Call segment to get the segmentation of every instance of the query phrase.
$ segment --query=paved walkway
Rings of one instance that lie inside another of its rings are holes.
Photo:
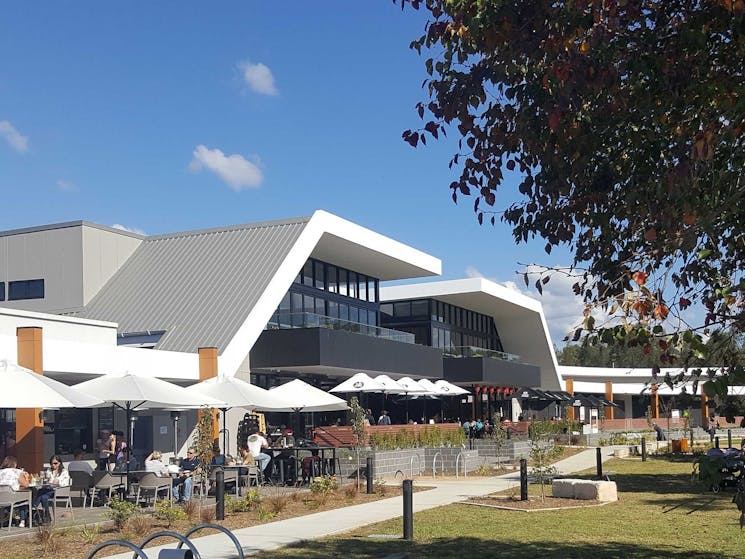
[[[363,526],[402,516],[402,501],[400,496],[364,504],[346,507],[240,529],[234,532],[241,543],[246,554],[275,549],[300,541],[314,539],[350,531]],[[434,487],[433,490],[414,493],[413,503],[415,512],[437,507],[511,488],[519,485],[519,471],[496,477],[473,477],[452,481],[436,481],[429,478],[422,478],[420,484]],[[236,548],[223,533],[192,539],[204,559],[237,559]],[[555,464],[560,474],[567,474],[596,467],[596,449],[588,449]],[[161,547],[146,549],[147,557],[154,559]],[[603,460],[610,458],[613,448],[603,448]],[[128,559],[133,556],[131,552],[114,556],[115,559]],[[163,547],[175,547],[177,541],[172,544]]]

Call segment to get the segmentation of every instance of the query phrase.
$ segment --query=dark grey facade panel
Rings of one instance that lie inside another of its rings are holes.
[[[445,379],[454,383],[464,383],[485,384],[495,386],[540,386],[540,368],[535,365],[485,358],[446,358],[443,363]]]
[[[196,353],[197,347],[217,347],[221,352],[233,338],[273,279],[278,269],[302,232],[309,218],[224,228],[146,238],[129,259],[89,304],[80,317],[119,322],[119,333],[161,330],[165,332],[156,349]]]
[[[309,329],[270,330],[264,331],[250,352],[251,369],[262,368],[292,369],[294,367],[323,366],[348,369],[352,372],[367,371],[401,375],[424,376],[438,378],[442,376],[443,359],[441,350],[420,345],[397,342],[390,340],[342,331],[323,328],[307,328]]]

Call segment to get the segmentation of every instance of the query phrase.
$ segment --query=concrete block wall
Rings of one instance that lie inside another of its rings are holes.
[[[500,461],[505,462],[513,461],[522,458],[527,458],[530,452],[530,441],[526,440],[508,439],[503,442],[500,451]],[[493,440],[487,439],[474,439],[472,442],[473,449],[478,451],[480,456],[497,457],[497,452],[496,444]]]
[[[373,458],[374,478],[389,477],[394,477],[399,470],[406,477],[411,476],[412,460],[413,457],[413,470],[414,476],[425,470],[426,466],[425,453],[425,448],[412,448],[388,451],[377,451],[372,454]]]
[[[438,473],[443,469],[446,474],[455,474],[457,458],[462,452],[462,456],[458,464],[458,472],[463,473],[464,463],[467,472],[471,472],[480,466],[482,462],[479,458],[479,451],[475,449],[471,450],[465,449],[458,447],[443,447],[441,448],[425,448],[425,454],[426,470],[431,472],[435,455],[439,452],[440,454],[437,459],[436,467]]]

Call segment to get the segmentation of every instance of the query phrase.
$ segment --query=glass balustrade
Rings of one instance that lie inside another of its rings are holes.
[[[510,361],[520,361],[520,356],[500,351],[470,346],[453,346],[444,349],[444,357],[449,358],[486,358]]]
[[[340,319],[313,313],[287,313],[281,312],[275,314],[266,326],[265,330],[308,328],[325,328],[339,330],[411,344],[415,344],[415,338],[413,334],[372,325]]]

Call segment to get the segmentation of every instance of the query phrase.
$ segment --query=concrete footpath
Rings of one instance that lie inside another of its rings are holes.
[[[236,530],[234,531],[246,555],[260,551],[276,549],[299,541],[310,540],[350,531],[363,526],[402,516],[402,498],[398,497],[316,513]],[[436,480],[427,477],[415,478],[418,484],[435,487],[431,490],[414,493],[413,502],[415,512],[421,511],[508,489],[519,485],[519,471],[496,477],[469,477],[458,480]],[[238,559],[236,547],[224,534],[214,534],[192,539],[203,559]],[[568,474],[596,467],[596,451],[593,447],[554,464],[560,474]],[[176,547],[178,541],[174,540],[172,544],[146,549],[149,559],[157,558],[159,549]],[[613,449],[609,447],[602,450],[603,461],[611,457]],[[132,552],[111,556],[117,559],[128,559],[132,557]]]

